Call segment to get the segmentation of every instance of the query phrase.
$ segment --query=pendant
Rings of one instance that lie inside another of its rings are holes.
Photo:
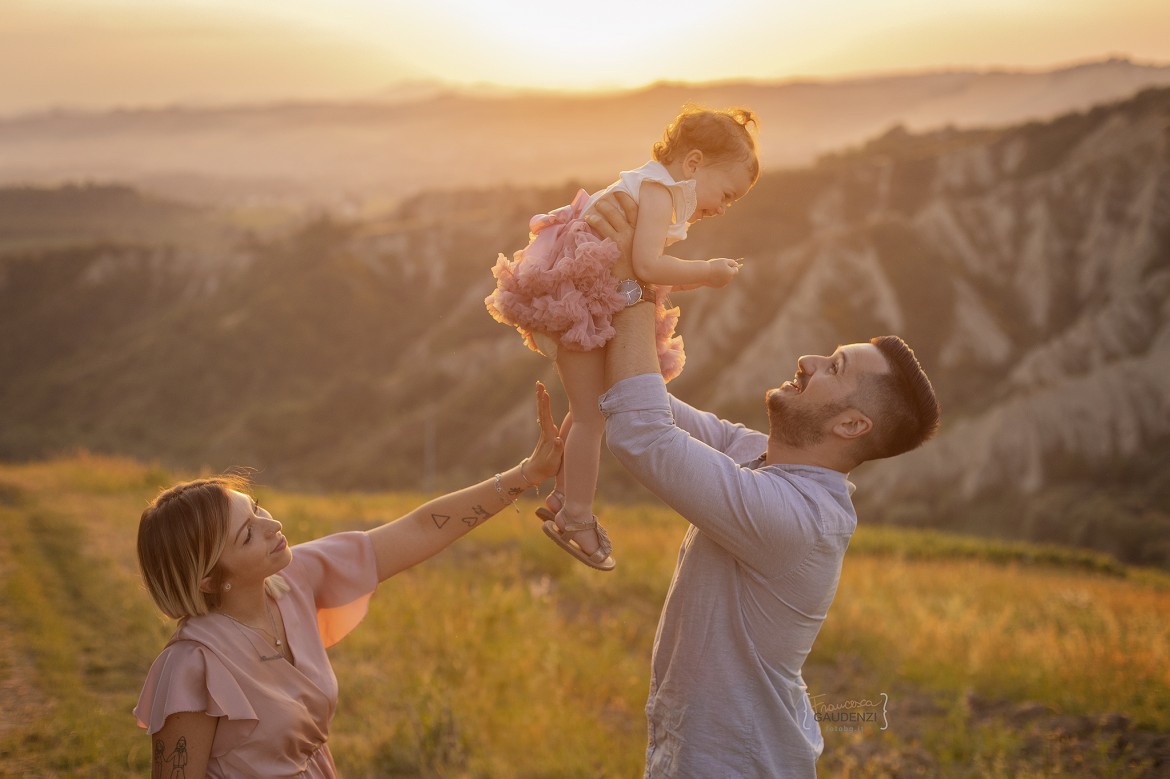
[[[275,641],[276,646],[278,647],[282,646],[282,642],[278,637]]]

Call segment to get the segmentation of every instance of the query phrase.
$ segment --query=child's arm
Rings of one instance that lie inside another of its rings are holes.
[[[632,248],[632,262],[635,275],[644,282],[661,285],[678,285],[723,287],[738,273],[739,264],[734,260],[720,258],[709,260],[685,260],[663,254],[667,231],[673,216],[673,202],[669,190],[658,182],[645,181],[641,185],[638,218]]]

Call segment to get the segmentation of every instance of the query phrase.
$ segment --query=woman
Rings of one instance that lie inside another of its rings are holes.
[[[433,500],[396,520],[366,532],[337,533],[290,549],[281,532],[281,524],[246,493],[246,481],[229,477],[186,482],[166,490],[143,512],[138,533],[138,557],[146,587],[163,613],[180,620],[177,630],[151,668],[134,714],[152,738],[153,776],[221,777],[336,776],[327,743],[329,723],[337,703],[337,683],[325,651],[363,619],[369,598],[379,582],[428,559],[514,501],[524,491],[555,475],[560,466],[563,444],[551,417],[549,395],[539,382],[535,393],[541,435],[530,457],[493,478]]]

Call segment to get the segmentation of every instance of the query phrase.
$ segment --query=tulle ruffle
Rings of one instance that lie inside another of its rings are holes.
[[[656,341],[661,373],[667,383],[681,374],[685,364],[684,344],[682,337],[675,334],[675,330],[680,314],[680,309],[676,306],[667,309],[661,300],[665,296],[661,290],[658,294],[660,299],[656,306]]]
[[[588,351],[602,347],[613,337],[612,316],[626,306],[624,297],[616,291],[612,267],[620,255],[616,244],[595,234],[581,218],[590,196],[581,189],[570,205],[547,214],[536,215],[530,222],[530,243],[510,260],[500,253],[492,271],[497,287],[485,300],[486,309],[496,321],[515,327],[530,350],[540,352],[533,333],[543,333],[554,337],[564,349]],[[662,374],[669,381],[681,372],[685,359],[682,339],[673,332],[680,314],[677,307],[669,309],[658,302],[656,314],[656,336]]]

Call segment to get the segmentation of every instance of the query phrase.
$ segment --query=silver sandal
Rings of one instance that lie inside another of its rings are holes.
[[[589,521],[581,522],[572,522],[563,518],[564,530],[559,527],[554,519],[544,521],[542,528],[546,535],[576,559],[588,566],[601,571],[613,571],[617,564],[611,556],[612,544],[605,529],[597,521],[595,514]],[[567,533],[595,530],[599,541],[599,548],[591,554],[586,553],[577,542],[567,537]],[[563,510],[555,516],[562,516]]]

